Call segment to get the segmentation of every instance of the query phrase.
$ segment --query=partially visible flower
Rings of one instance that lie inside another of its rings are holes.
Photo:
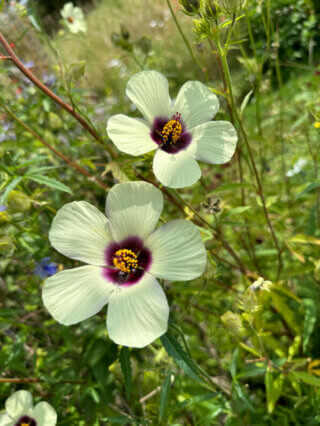
[[[319,121],[315,121],[317,122],[314,122],[314,126],[316,129],[320,129],[320,122]]]
[[[272,282],[270,281],[264,280],[264,278],[263,277],[259,277],[249,288],[250,290],[255,291],[259,290],[266,291],[270,292],[271,290]]]
[[[217,97],[210,89],[200,82],[196,81],[189,81],[182,86],[173,105],[169,95],[167,79],[157,71],[143,71],[131,77],[127,85],[126,93],[129,98],[137,107],[143,115],[145,119],[139,119],[120,114],[110,118],[107,127],[108,134],[119,150],[135,156],[139,156],[156,149],[153,161],[153,171],[158,180],[167,187],[178,188],[186,187],[195,183],[201,176],[201,170],[196,160],[202,161],[213,164],[223,164],[230,160],[235,150],[237,139],[237,134],[232,124],[225,121],[211,121],[219,109],[219,102]]]
[[[1,205],[0,208],[0,212],[2,212],[6,210],[8,208],[4,205]]]
[[[286,176],[288,177],[292,177],[297,174],[301,172],[303,167],[307,164],[307,160],[303,158],[299,158],[293,166],[293,168],[287,171]]]
[[[84,201],[69,203],[59,210],[53,221],[49,236],[50,242],[60,253],[83,262],[88,265],[62,271],[47,279],[43,289],[42,298],[47,309],[56,320],[65,325],[75,324],[96,314],[108,303],[107,328],[110,338],[118,344],[138,348],[144,347],[165,333],[168,327],[169,307],[164,291],[156,278],[174,281],[188,281],[200,276],[204,271],[206,264],[206,251],[198,229],[190,221],[177,219],[155,229],[163,207],[163,197],[161,191],[151,184],[144,182],[127,182],[115,185],[108,193],[106,204],[106,212],[108,219],[95,207]]]
[[[45,257],[38,263],[37,264],[34,270],[35,274],[38,276],[42,279],[46,278],[55,274],[56,273],[58,268],[56,263],[52,262],[51,261],[50,257]]]
[[[60,13],[64,20],[65,25],[71,33],[86,32],[87,30],[87,25],[85,19],[84,14],[81,8],[76,6],[74,6],[72,2],[67,2],[61,10]]]
[[[0,414],[0,426],[55,426],[57,422],[57,414],[53,407],[46,402],[40,402],[33,408],[33,399],[30,392],[23,390],[19,390],[11,395],[6,401],[5,404],[6,414]]]

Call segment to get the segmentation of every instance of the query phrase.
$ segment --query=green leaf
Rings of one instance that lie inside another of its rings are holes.
[[[23,178],[24,177],[21,176],[14,178],[6,187],[3,193],[0,197],[0,205],[2,205],[5,203],[10,192],[20,183]]]
[[[294,333],[295,334],[300,334],[300,329],[297,316],[295,312],[291,309],[281,296],[279,295],[275,292],[271,292],[271,296],[274,303],[276,309],[281,316],[282,316],[289,327]]]
[[[295,375],[294,376],[302,381],[307,384],[315,386],[320,387],[320,378],[313,376],[305,372],[294,371],[291,373]]]
[[[36,174],[32,174],[25,176],[29,179],[38,183],[43,184],[54,189],[61,191],[66,192],[72,195],[73,193],[71,189],[69,187],[62,183],[54,179],[49,177]]]
[[[130,396],[132,381],[132,372],[130,358],[130,353],[128,347],[122,347],[122,348],[120,352],[119,359],[124,377],[125,381],[125,386],[127,398],[131,397]]]
[[[303,329],[303,352],[305,352],[311,335],[314,329],[317,317],[317,301],[313,299],[308,299],[308,298],[303,300],[303,304],[305,309],[305,315]]]
[[[178,366],[183,369],[188,376],[194,380],[199,381],[203,381],[198,375],[196,366],[194,362],[184,350],[180,344],[174,336],[168,332],[161,337],[161,342],[169,356],[171,356]]]
[[[284,378],[283,374],[278,375],[275,379],[273,376],[274,373],[273,373],[268,369],[265,374],[265,383],[267,399],[267,407],[268,413],[272,413],[274,411],[275,405],[281,395],[283,386]]]
[[[312,182],[308,184],[306,188],[299,193],[296,197],[297,198],[299,198],[312,191],[320,187],[320,182]]]
[[[187,399],[181,402],[179,402],[179,406],[188,407],[194,404],[198,404],[199,403],[213,398],[218,395],[219,395],[219,392],[209,392],[211,393],[206,393],[202,395],[198,395],[192,398]]]
[[[234,215],[238,215],[243,213],[247,211],[252,207],[250,206],[239,206],[241,207],[236,207],[229,210],[224,213],[224,217],[228,217]]]
[[[248,94],[246,95],[241,104],[240,111],[240,115],[242,116],[245,109],[248,103],[253,92],[253,90],[250,90]]]
[[[162,387],[160,398],[159,415],[159,420],[162,421],[165,419],[165,416],[167,409],[169,401],[171,388],[171,374],[172,376],[171,370],[169,370],[166,376],[164,383]]]

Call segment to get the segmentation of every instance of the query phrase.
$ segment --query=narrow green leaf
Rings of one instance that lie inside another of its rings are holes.
[[[253,90],[250,90],[248,94],[246,95],[241,104],[240,111],[240,115],[242,116],[245,109],[248,103],[253,92]]]
[[[198,375],[196,366],[193,361],[185,351],[175,337],[168,332],[161,337],[161,342],[169,356],[171,356],[180,368],[182,368],[187,375],[194,380],[199,381],[203,381]]]
[[[303,352],[305,352],[311,335],[314,329],[317,317],[317,301],[313,299],[305,299],[304,298],[303,303],[305,309],[305,313],[303,329]]]
[[[320,378],[313,376],[305,372],[294,371],[291,373],[295,375],[294,376],[302,381],[307,384],[315,386],[320,387]]]
[[[125,386],[127,398],[131,397],[130,396],[132,381],[132,372],[130,358],[130,353],[128,347],[122,347],[121,351],[120,352],[119,359],[122,371],[124,376],[125,382]]]
[[[43,184],[54,189],[66,192],[72,195],[73,193],[71,189],[69,187],[62,183],[54,179],[49,177],[36,174],[31,174],[33,175],[27,175],[26,177],[31,180],[41,184]]]
[[[194,404],[197,404],[201,402],[206,401],[213,398],[218,395],[219,395],[219,392],[209,392],[211,393],[206,393],[202,395],[198,395],[192,398],[187,399],[181,402],[179,402],[179,406],[188,407]]]
[[[20,176],[15,178],[6,186],[6,187],[3,193],[0,197],[0,205],[3,205],[6,201],[9,194],[21,181],[24,178]]]
[[[159,416],[159,420],[162,421],[166,418],[165,417],[169,401],[170,396],[171,384],[171,374],[172,376],[171,370],[169,370],[166,376],[161,392],[160,397]]]

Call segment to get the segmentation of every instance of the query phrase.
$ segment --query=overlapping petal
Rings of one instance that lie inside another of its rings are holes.
[[[170,222],[156,229],[146,240],[146,246],[152,251],[153,260],[149,272],[159,278],[163,278],[169,280],[191,280],[201,275],[205,269],[206,263],[206,251],[199,232],[195,225],[189,221],[181,219],[177,219]]]
[[[66,204],[58,212],[53,221],[49,234],[50,241],[53,247],[61,253],[70,258],[79,260],[92,265],[105,266],[105,259],[104,252],[108,243],[112,240],[107,219],[96,207],[84,201],[79,201]]]
[[[107,329],[111,339],[118,344],[126,346],[140,348],[149,344],[167,331],[169,312],[169,308],[166,297],[162,288],[155,277],[146,272],[138,284],[120,289],[112,294],[109,303],[107,317]]]
[[[12,419],[6,414],[0,414],[0,426],[14,426],[14,423]]]
[[[108,135],[120,151],[136,156],[141,155],[153,150],[157,147],[156,143],[150,138],[150,126],[143,120],[129,117],[125,115],[120,114],[111,117],[108,122],[107,129]]]
[[[34,409],[34,413],[33,416],[39,426],[43,425],[44,426],[55,426],[57,421],[57,414],[53,407],[49,404],[46,402],[42,401],[37,404]]]
[[[176,154],[171,154],[159,149],[155,154],[153,162],[153,171],[157,179],[163,184],[168,187],[175,188],[181,188],[193,185],[201,176],[201,171],[197,162],[187,150],[182,150]]]
[[[193,138],[191,145],[186,149],[190,152],[199,160],[209,163],[216,164],[222,164],[228,162],[234,154],[237,141],[237,134],[235,129],[231,123],[224,121],[213,121],[197,126],[192,130]]]
[[[44,304],[52,316],[59,322],[65,325],[71,325],[87,319],[100,311],[108,302],[111,294],[115,290],[115,285],[107,281],[103,274],[103,269],[95,266],[84,266],[76,268],[62,271],[47,279],[42,291],[42,296]]]
[[[135,74],[128,82],[126,89],[126,93],[129,98],[137,107],[143,115],[150,125],[152,124],[155,117],[169,117],[171,110],[171,102],[169,92],[167,79],[160,73],[156,71],[142,71],[142,72]]]
[[[196,126],[211,120],[217,114],[219,107],[219,102],[217,97],[209,88],[199,81],[188,81],[181,87],[173,107],[173,113],[177,112],[181,113],[182,119],[188,130]]]
[[[110,225],[111,231],[115,240],[120,241],[126,237],[136,235],[143,239],[153,231],[159,219],[163,206],[163,197],[161,191],[151,184],[144,182],[126,182],[114,186],[109,192],[106,203],[106,213],[110,221]]]
[[[33,404],[33,400],[32,396],[30,392],[23,390],[21,390],[14,393],[7,399],[5,403],[5,407],[7,414],[13,418],[14,418],[29,411],[32,408]]]

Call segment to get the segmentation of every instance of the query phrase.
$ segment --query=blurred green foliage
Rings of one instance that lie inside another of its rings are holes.
[[[43,281],[34,272],[37,263],[48,256],[63,270],[79,265],[50,248],[47,231],[57,210],[71,200],[87,200],[103,210],[106,192],[58,158],[2,108],[0,114],[0,205],[7,208],[0,212],[0,353],[1,377],[26,379],[27,383],[0,382],[0,409],[9,395],[21,388],[30,390],[37,399],[47,400],[57,409],[60,425],[148,424],[241,425],[315,425],[320,423],[320,362],[319,187],[319,130],[314,125],[320,105],[319,68],[309,62],[309,37],[301,29],[310,25],[312,13],[300,2],[294,6],[302,27],[294,28],[288,14],[278,15],[279,2],[271,2],[270,16],[274,28],[268,27],[273,41],[279,24],[280,46],[276,57],[271,56],[270,66],[274,75],[280,57],[280,74],[275,82],[271,72],[263,72],[267,41],[261,9],[248,9],[258,53],[250,55],[238,45],[234,52],[232,77],[238,106],[247,129],[266,197],[266,203],[277,235],[280,239],[284,265],[280,281],[276,280],[276,254],[254,183],[246,149],[242,144],[243,180],[240,184],[237,158],[225,166],[202,165],[203,180],[190,189],[181,190],[181,196],[218,229],[247,267],[249,273],[243,274],[234,264],[234,260],[209,230],[199,226],[208,251],[208,267],[203,277],[188,283],[164,283],[171,308],[169,333],[142,350],[119,348],[106,336],[105,311],[73,327],[60,326],[46,311],[40,298]],[[57,35],[49,41],[59,48],[61,67],[47,40],[30,22],[27,15],[16,16],[15,25],[28,30],[11,40],[24,62],[33,59],[32,71],[54,91],[77,107],[99,132],[105,144],[109,144],[105,129],[108,117],[116,112],[138,115],[124,95],[125,82],[140,66],[159,69],[169,77],[173,95],[187,79],[201,79],[219,94],[224,93],[215,62],[203,40],[196,54],[205,66],[205,74],[193,62],[174,27],[168,9],[159,3],[149,1],[149,8],[132,23],[132,14],[121,1],[118,5],[103,2],[88,15],[88,34],[80,37],[67,34]],[[117,182],[136,179],[135,171],[151,180],[150,155],[136,159],[122,154],[115,160],[81,128],[73,118],[30,84],[7,60],[0,70],[0,102],[47,142],[110,186]],[[101,12],[108,9],[115,22],[96,40],[102,24]],[[182,212],[167,200],[163,214],[165,220],[182,217]],[[179,13],[178,17],[188,38],[192,40],[192,18]],[[219,95],[221,106],[217,119],[230,120],[225,97]],[[284,63],[290,56],[301,65],[293,67],[290,81]],[[151,39],[146,50],[141,49],[141,37]],[[272,282],[271,288],[262,280],[254,285],[259,275]],[[195,219],[193,212],[185,207],[185,217]],[[239,35],[244,35],[244,19],[239,22]],[[120,37],[132,44],[130,49],[118,41]],[[105,61],[113,59],[117,65],[106,68]],[[219,212],[210,208],[219,199]],[[32,55],[50,58],[38,62]],[[150,30],[152,19],[159,23]],[[243,189],[246,199],[243,207]]]

